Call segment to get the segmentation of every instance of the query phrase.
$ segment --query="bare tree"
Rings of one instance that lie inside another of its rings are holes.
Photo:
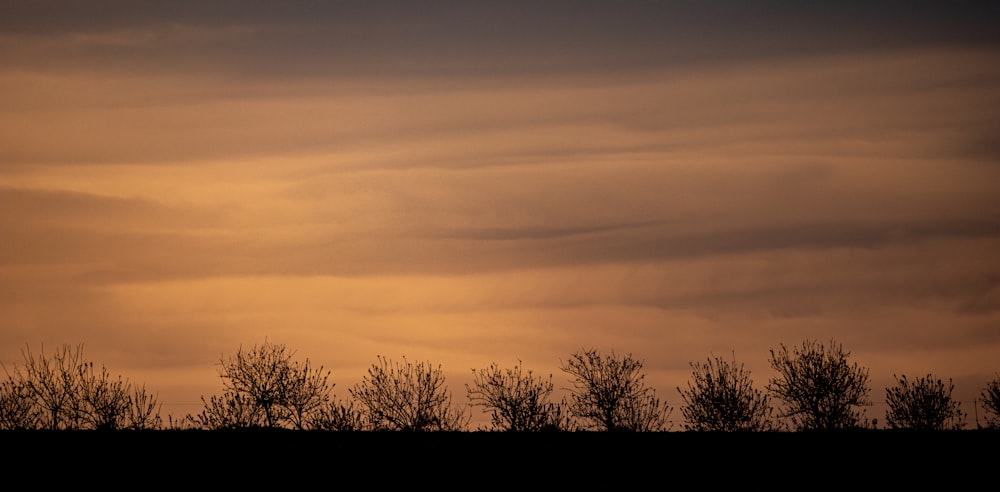
[[[532,371],[523,372],[521,360],[511,369],[502,370],[494,363],[485,369],[473,370],[474,379],[472,385],[466,384],[468,398],[475,404],[491,410],[491,430],[519,432],[534,431],[550,431],[569,430],[570,424],[562,412],[562,404],[549,402],[549,398],[554,389],[551,374],[547,380],[533,375]]]
[[[321,368],[313,369],[310,362],[307,358],[304,362],[293,361],[290,365],[282,397],[282,405],[285,409],[284,416],[294,429],[305,429],[312,420],[311,416],[320,411],[330,403],[333,384],[328,381],[330,372],[323,373]]]
[[[6,381],[0,384],[0,430],[30,430],[42,427],[43,416],[40,407],[36,406],[33,394],[30,387],[22,380],[9,377]]]
[[[655,390],[644,385],[645,374],[641,372],[643,363],[629,354],[619,357],[612,353],[606,355],[592,349],[577,352],[560,368],[572,376],[572,388],[568,407],[571,414],[580,421],[584,428],[594,430],[647,432],[669,430],[667,419],[673,409],[665,402],[661,402],[655,395]]]
[[[284,345],[271,343],[266,341],[262,344],[254,346],[247,350],[240,348],[235,355],[221,359],[219,372],[224,388],[223,393],[207,400],[203,397],[204,408],[200,413],[186,416],[187,421],[198,427],[211,429],[248,428],[254,427],[304,429],[316,421],[316,413],[326,409],[331,400],[330,392],[333,386],[329,381],[330,371],[324,371],[323,367],[313,368],[308,358],[302,363],[293,360],[294,353],[288,351]]]
[[[768,391],[786,404],[780,417],[789,419],[793,427],[800,430],[828,430],[858,428],[875,425],[864,420],[864,411],[857,408],[872,405],[868,398],[870,392],[867,369],[847,363],[850,353],[843,350],[841,345],[831,340],[828,347],[814,340],[805,340],[801,346],[791,351],[782,343],[779,351],[770,350],[770,366],[779,373],[768,383]]]
[[[470,420],[466,407],[460,407],[452,404],[452,398],[445,385],[445,380],[440,367],[432,368],[429,362],[409,362],[403,356],[403,362],[394,362],[380,355],[377,364],[373,364],[362,381],[349,390],[352,397],[362,405],[372,429],[378,430],[421,431],[464,431]]]
[[[886,389],[886,396],[888,407],[886,414],[886,424],[893,429],[934,430],[959,430],[965,427],[965,416],[960,403],[952,398],[954,386],[950,379],[947,385],[940,379],[934,379],[933,375],[929,374],[910,382],[905,375],[896,378],[896,386]]]
[[[95,374],[92,362],[86,362],[80,368],[80,397],[74,399],[74,412],[86,427],[102,430],[116,430],[127,426],[125,420],[128,415],[126,409],[130,403],[129,386],[121,377],[113,379],[106,368],[102,368],[99,374]]]
[[[983,402],[986,413],[985,418],[987,428],[1000,429],[1000,373],[997,373],[995,377],[990,381],[986,385],[981,391],[980,398]]]
[[[364,412],[354,406],[354,401],[340,402],[330,401],[309,414],[306,422],[308,428],[327,431],[358,431],[366,429],[367,421]]]
[[[83,367],[84,361],[82,356],[83,344],[74,348],[66,343],[57,349],[51,358],[46,356],[43,346],[39,354],[33,354],[27,345],[22,352],[24,359],[23,374],[17,368],[14,373],[26,387],[37,405],[43,410],[43,426],[53,430],[78,428],[78,421],[74,411],[81,393]]]
[[[163,422],[160,413],[162,406],[158,401],[157,397],[147,392],[145,385],[139,386],[132,384],[126,409],[126,428],[133,430],[154,429],[159,429],[163,427]]]
[[[106,430],[129,429],[160,429],[159,405],[155,396],[146,392],[144,386],[138,386],[122,376],[113,377],[104,366],[95,372],[95,365],[83,357],[83,344],[73,347],[63,344],[49,358],[43,350],[38,354],[33,354],[28,347],[23,351],[24,365],[8,372],[8,379],[0,391],[1,425],[7,428],[86,429]]]
[[[768,395],[762,391],[753,388],[750,374],[742,364],[737,365],[734,357],[733,361],[729,362],[720,358],[709,358],[705,363],[691,363],[692,373],[692,380],[688,382],[687,390],[677,389],[684,403],[681,410],[686,422],[685,426],[686,430],[701,431],[773,431],[777,429]]]
[[[202,396],[203,408],[198,414],[190,414],[186,415],[186,421],[195,427],[212,430],[254,428],[263,427],[262,411],[250,395],[227,391],[220,395],[213,395],[207,400]]]

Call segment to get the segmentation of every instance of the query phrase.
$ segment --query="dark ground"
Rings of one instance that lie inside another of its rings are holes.
[[[265,431],[226,431],[165,430],[132,432],[58,431],[0,432],[1,465],[7,483],[30,483],[47,490],[58,485],[110,489],[146,490],[323,489],[485,490],[594,489],[624,490],[638,487],[660,490],[895,490],[943,487],[947,490],[992,490],[1000,476],[1000,431],[975,430],[922,432],[888,431],[749,433],[710,433],[676,432],[622,434],[569,432],[520,434],[481,432],[446,433]]]

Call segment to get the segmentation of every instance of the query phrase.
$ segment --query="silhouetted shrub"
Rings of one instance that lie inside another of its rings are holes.
[[[469,401],[491,410],[491,430],[520,432],[527,431],[552,431],[569,430],[570,424],[562,412],[562,404],[549,402],[549,398],[554,389],[551,374],[548,380],[534,376],[530,370],[524,374],[520,362],[512,369],[501,370],[493,363],[487,369],[473,370],[474,378],[473,383],[466,385]]]
[[[29,430],[43,427],[43,410],[41,405],[37,405],[35,396],[30,386],[20,378],[9,378],[0,385],[0,430]]]
[[[573,377],[569,407],[571,415],[579,420],[583,428],[605,431],[625,431],[644,432],[669,430],[667,419],[673,409],[665,402],[661,402],[655,395],[655,390],[644,385],[645,376],[641,371],[642,361],[635,359],[629,354],[619,357],[612,353],[605,355],[592,349],[578,352],[562,365],[561,369]]]
[[[793,427],[800,430],[824,430],[847,429],[874,426],[864,420],[864,411],[857,408],[871,405],[868,396],[870,392],[867,369],[847,363],[850,353],[844,351],[841,345],[833,341],[827,346],[813,340],[807,340],[791,352],[783,343],[777,352],[771,349],[769,363],[779,374],[770,380],[767,388],[770,393],[784,402],[785,406],[779,417],[788,419]]]
[[[692,371],[692,380],[688,382],[687,390],[677,389],[683,401],[682,412],[685,419],[685,429],[696,431],[772,431],[777,429],[768,395],[761,391],[753,388],[749,372],[745,370],[743,364],[737,365],[734,359],[731,363],[717,357],[710,358],[704,363],[691,363]]]
[[[954,386],[950,379],[947,385],[940,379],[935,379],[929,374],[910,382],[905,375],[896,378],[896,386],[886,389],[886,396],[888,407],[886,414],[886,424],[893,429],[936,430],[953,430],[962,429],[965,425],[965,414],[961,411],[961,403],[951,398]]]
[[[93,363],[83,358],[83,344],[74,347],[64,343],[49,357],[43,350],[36,355],[27,346],[22,352],[25,364],[7,372],[8,379],[0,387],[0,429],[97,430],[132,429],[136,430],[157,429],[162,426],[157,399],[146,391],[144,386],[139,386],[120,376],[114,378],[103,365],[97,372]]]
[[[466,407],[452,406],[452,398],[444,383],[444,377],[440,367],[432,368],[429,363],[408,361],[404,358],[401,364],[378,355],[378,363],[372,366],[362,381],[349,390],[352,397],[363,406],[368,425],[375,430],[424,431],[465,431],[470,420]]]
[[[303,429],[341,427],[347,425],[339,418],[349,423],[358,419],[350,414],[351,409],[335,402],[330,394],[333,386],[329,381],[330,371],[323,372],[323,367],[313,368],[308,358],[303,362],[294,361],[284,345],[265,342],[246,351],[241,347],[235,355],[219,360],[219,374],[225,388],[221,395],[201,399],[205,407],[200,413],[186,416],[186,421],[198,428],[209,429],[271,428]]]
[[[980,393],[980,397],[983,402],[986,413],[985,417],[987,428],[1000,429],[1000,373],[997,373],[996,377],[987,383]]]

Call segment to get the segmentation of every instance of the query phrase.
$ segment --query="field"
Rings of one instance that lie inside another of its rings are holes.
[[[364,488],[526,490],[542,487],[619,490],[636,487],[677,490],[734,488],[756,490],[854,490],[973,486],[978,489],[995,481],[1000,464],[1000,432],[983,430],[911,432],[881,430],[825,433],[707,433],[675,432],[623,434],[569,432],[521,434],[478,432],[447,433],[260,431],[216,431],[166,430],[134,432],[55,431],[0,432],[0,445],[4,451],[3,466],[8,478],[24,473],[39,485],[98,486],[105,488],[151,489],[278,488],[282,490]]]

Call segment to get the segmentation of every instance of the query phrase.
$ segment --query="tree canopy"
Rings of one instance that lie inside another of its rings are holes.
[[[929,374],[911,381],[904,375],[896,376],[896,386],[885,389],[888,408],[886,414],[886,423],[890,429],[938,430],[957,430],[965,427],[965,414],[961,409],[961,403],[952,397],[954,385],[950,379],[946,385],[941,379],[935,379],[933,375]]]
[[[806,339],[799,347],[790,348],[782,343],[777,351],[770,350],[770,365],[778,374],[769,381],[767,389],[775,397],[785,403],[779,416],[788,420],[794,428],[802,430],[829,430],[865,427],[872,424],[865,420],[863,408],[871,405],[868,369],[847,362],[851,352],[844,350],[842,345],[832,340],[826,345],[815,340]]]
[[[702,363],[691,363],[692,376],[685,391],[677,388],[683,401],[682,412],[687,430],[702,431],[767,431],[776,429],[769,397],[766,393],[753,387],[749,372],[743,365],[717,357],[711,358]]]
[[[604,354],[594,349],[588,349],[575,352],[571,358],[563,363],[562,370],[570,375],[572,384],[569,408],[571,415],[579,420],[584,428],[593,430],[646,432],[668,430],[670,426],[667,420],[673,408],[655,396],[655,389],[645,385],[645,375],[642,371],[643,362],[627,354],[619,356],[613,352]]]
[[[563,404],[548,401],[554,389],[551,375],[546,379],[535,376],[530,369],[525,373],[520,362],[512,368],[501,370],[495,363],[484,369],[473,370],[474,379],[472,383],[466,385],[469,400],[474,404],[491,410],[491,418],[492,430],[498,430],[518,432],[530,431],[567,430],[570,425],[563,413]]]

